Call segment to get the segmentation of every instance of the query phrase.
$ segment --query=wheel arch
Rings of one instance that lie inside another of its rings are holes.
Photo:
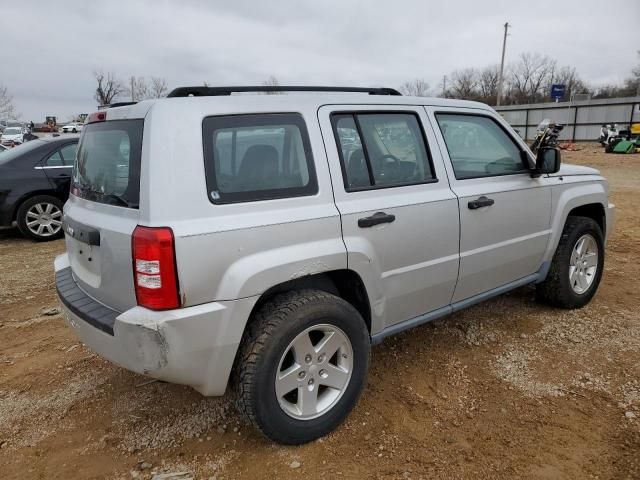
[[[604,236],[606,236],[606,228],[605,209],[603,204],[599,203],[589,203],[575,207],[568,213],[567,217],[572,216],[580,216],[590,218],[594,220],[600,227]]]
[[[254,313],[268,301],[278,294],[294,290],[313,289],[324,291],[342,298],[356,308],[364,320],[368,330],[371,334],[371,309],[365,284],[359,274],[349,269],[339,269],[300,277],[274,285],[261,294],[253,308],[245,330],[254,316]]]
[[[606,238],[606,208],[608,203],[606,187],[603,182],[580,182],[563,186],[563,189],[554,191],[553,196],[553,210],[550,225],[551,232],[549,242],[543,259],[546,263],[551,260],[560,241],[564,227],[569,216],[585,216],[594,219],[602,229]]]

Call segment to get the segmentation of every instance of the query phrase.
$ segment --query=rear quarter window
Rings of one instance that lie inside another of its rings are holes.
[[[301,115],[290,113],[281,114],[256,114],[208,117],[203,122],[203,138],[206,180],[209,200],[217,204],[244,202],[311,195],[317,193],[317,182],[306,125]]]

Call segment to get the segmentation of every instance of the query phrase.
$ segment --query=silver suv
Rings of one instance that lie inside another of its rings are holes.
[[[538,299],[561,308],[584,306],[596,292],[603,270],[605,238],[612,231],[614,207],[608,203],[608,184],[596,169],[560,164],[560,152],[552,148],[541,149],[536,158],[509,125],[489,106],[473,102],[400,96],[392,89],[300,87],[179,88],[165,98],[99,111],[88,117],[81,138],[64,218],[67,253],[55,259],[57,290],[71,328],[94,351],[129,370],[167,381],[190,385],[204,395],[223,395],[232,373],[242,411],[269,438],[289,445],[307,442],[334,430],[353,408],[365,384],[371,346],[389,336],[527,284],[537,284]],[[267,90],[312,91],[286,95],[230,95],[236,91]]]

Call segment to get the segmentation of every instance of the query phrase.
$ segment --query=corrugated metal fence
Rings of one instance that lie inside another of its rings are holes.
[[[520,135],[526,140],[533,140],[538,125],[541,121],[547,118],[556,123],[564,123],[565,127],[559,138],[566,141],[597,141],[602,124],[617,124],[619,129],[628,127],[632,123],[640,123],[640,97],[621,98],[552,103],[531,104],[495,107],[510,125],[519,131]]]

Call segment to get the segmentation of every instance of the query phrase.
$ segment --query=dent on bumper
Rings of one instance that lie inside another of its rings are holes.
[[[220,395],[224,394],[237,349],[240,342],[246,321],[258,297],[211,303],[168,311],[152,311],[142,307],[135,307],[118,315],[113,326],[113,336],[96,328],[63,305],[63,310],[68,323],[83,343],[101,356],[129,370],[166,381],[188,385],[205,395]],[[56,259],[56,271],[64,265],[64,261]]]

